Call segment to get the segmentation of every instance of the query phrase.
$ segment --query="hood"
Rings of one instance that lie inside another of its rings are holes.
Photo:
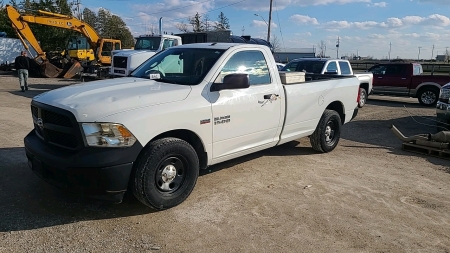
[[[183,100],[187,97],[191,90],[190,86],[181,85],[158,82],[154,80],[130,77],[119,78],[88,82],[68,86],[43,93],[34,97],[33,100],[42,103],[68,110],[73,113],[79,122],[92,122],[109,115],[141,107],[149,106],[173,102]]]
[[[123,51],[117,52],[113,54],[113,56],[117,56],[126,57],[131,55],[142,54],[144,53],[149,54],[155,54],[156,52],[156,50],[125,50]]]

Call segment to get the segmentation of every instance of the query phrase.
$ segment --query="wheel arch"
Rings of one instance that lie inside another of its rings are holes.
[[[416,97],[417,98],[420,93],[423,89],[430,88],[435,88],[439,90],[440,90],[441,87],[442,86],[437,83],[433,82],[424,82],[417,86],[416,91],[414,95],[414,97]]]
[[[360,87],[365,89],[368,96],[369,92],[369,83],[364,83],[366,82],[362,83],[361,82]]]
[[[345,110],[343,103],[339,101],[335,101],[331,103],[324,109],[328,109],[336,111],[339,115],[340,116],[342,125],[345,123]]]
[[[170,130],[159,134],[152,138],[145,146],[143,150],[152,142],[156,140],[169,137],[178,138],[183,140],[187,142],[193,147],[197,154],[199,159],[200,169],[206,169],[208,162],[208,155],[204,144],[202,140],[196,133],[191,130],[185,129],[173,129],[175,130]],[[143,151],[140,152],[143,153]]]

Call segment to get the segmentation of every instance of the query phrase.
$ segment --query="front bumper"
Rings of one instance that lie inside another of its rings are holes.
[[[446,123],[450,123],[450,104],[445,103],[438,101],[436,107],[436,112],[437,120],[440,122]]]
[[[124,148],[101,148],[87,147],[72,151],[59,148],[45,144],[36,134],[33,129],[24,139],[25,150],[29,165],[33,172],[50,184],[67,190],[76,193],[80,193],[89,197],[106,200],[116,203],[120,203],[127,188],[133,164],[142,149],[142,145],[137,141],[132,147]]]

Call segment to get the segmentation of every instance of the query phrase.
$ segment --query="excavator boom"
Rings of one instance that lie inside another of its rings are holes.
[[[20,16],[21,20],[29,23],[33,23],[61,28],[75,31],[80,33],[87,38],[92,49],[97,52],[96,58],[99,63],[107,65],[111,64],[111,51],[115,49],[121,49],[121,41],[113,39],[102,39],[94,29],[90,25],[75,18],[70,16],[39,10],[38,12],[43,16],[23,15]],[[95,50],[100,47],[100,50]]]
[[[9,5],[6,5],[6,9],[7,15],[11,21],[14,29],[27,50],[28,48],[24,40],[28,41],[38,54],[35,58],[46,70],[43,76],[53,77],[58,75],[62,70],[53,65],[54,66],[44,66],[50,64],[45,53],[40,46],[30,28],[28,24],[32,23],[72,30],[80,33],[86,38],[92,50],[92,52],[89,61],[95,60],[102,65],[111,65],[111,51],[121,49],[121,41],[113,39],[102,39],[90,25],[75,18],[70,16],[40,10],[38,11],[39,15],[22,15],[13,7]],[[69,69],[69,72],[63,77],[71,76],[75,74],[81,67],[80,63],[74,61],[78,57],[72,58],[72,59],[77,67]],[[93,52],[96,52],[95,58],[92,56]]]
[[[57,67],[49,62],[44,51],[43,51],[33,33],[27,23],[22,21],[20,13],[16,9],[9,5],[6,5],[6,11],[9,18],[11,20],[12,26],[25,48],[30,54],[36,62],[40,67],[39,71],[43,76],[50,77],[56,77],[60,75],[63,70]],[[35,56],[32,55],[25,41],[26,39],[38,54]]]

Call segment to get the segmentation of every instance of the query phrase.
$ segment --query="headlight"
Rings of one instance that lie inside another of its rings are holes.
[[[83,123],[82,126],[88,146],[107,147],[127,147],[131,146],[135,143],[136,139],[132,134],[127,128],[120,124],[110,123]]]

